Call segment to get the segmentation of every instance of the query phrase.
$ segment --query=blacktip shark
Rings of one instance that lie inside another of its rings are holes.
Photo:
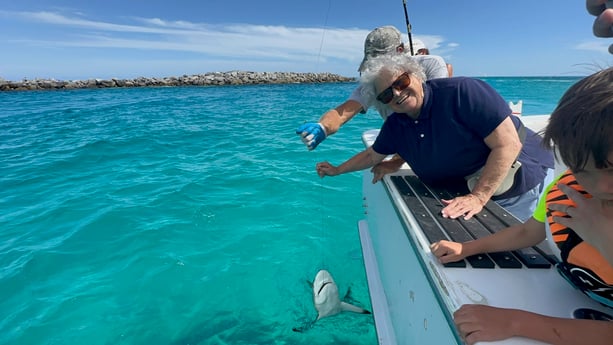
[[[320,270],[316,275],[314,282],[312,284],[314,306],[318,313],[317,318],[304,327],[297,328],[293,328],[293,331],[300,332],[311,327],[317,321],[323,318],[335,315],[344,312],[352,312],[362,314],[371,314],[371,312],[365,309],[341,300],[339,296],[338,287],[331,275],[327,270]],[[349,289],[344,299],[345,301],[349,299],[350,290]]]

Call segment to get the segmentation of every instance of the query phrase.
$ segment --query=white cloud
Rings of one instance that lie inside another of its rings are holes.
[[[13,27],[21,24],[35,29],[24,31],[18,37],[12,37],[10,42],[16,49],[26,46],[29,50],[44,49],[50,47],[61,47],[69,49],[68,54],[77,55],[80,48],[89,49],[102,49],[101,53],[109,54],[113,49],[117,49],[116,55],[129,59],[127,51],[151,51],[150,59],[162,58],[160,55],[176,54],[178,63],[185,59],[194,59],[184,54],[197,54],[202,61],[209,59],[213,61],[231,61],[235,69],[248,69],[254,66],[270,66],[269,72],[276,66],[294,66],[293,71],[321,71],[353,76],[362,57],[363,49],[363,41],[369,31],[361,29],[318,28],[241,24],[214,25],[181,21],[168,21],[161,18],[121,18],[128,21],[120,24],[111,22],[90,20],[81,15],[68,15],[52,12],[14,12],[0,11],[0,15],[11,19]],[[440,36],[426,36],[420,36],[432,50],[438,48],[445,40]],[[44,36],[47,28],[59,33],[48,37]],[[12,59],[20,59],[17,55]],[[50,61],[49,68],[54,65]]]
[[[368,32],[364,30],[354,29],[328,29],[324,30],[317,28],[293,28],[282,26],[248,25],[234,24],[226,26],[212,26],[181,21],[170,22],[157,18],[134,18],[133,20],[143,25],[128,25],[94,21],[48,12],[17,12],[13,16],[36,23],[37,26],[48,25],[66,28],[65,35],[54,40],[39,40],[35,37],[24,38],[20,41],[28,41],[32,44],[38,42],[43,45],[54,45],[76,47],[168,50],[204,53],[217,56],[278,56],[295,57],[299,55],[315,56],[319,54],[320,46],[322,55],[333,58],[357,60],[361,54],[361,42]],[[87,35],[71,30],[75,28],[89,29]]]
[[[599,39],[595,40],[593,40],[582,42],[576,45],[575,49],[600,53],[607,52],[608,50],[609,45],[613,42],[609,40]]]

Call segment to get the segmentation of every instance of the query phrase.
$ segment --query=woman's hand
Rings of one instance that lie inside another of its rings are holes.
[[[391,160],[381,162],[374,166],[371,170],[373,177],[372,182],[373,184],[379,181],[387,174],[393,173],[399,170],[404,162],[404,160],[398,156],[394,156]]]
[[[451,200],[441,199],[446,206],[442,209],[442,213],[443,217],[454,219],[463,215],[465,220],[472,218],[472,216],[480,212],[485,204],[477,195],[473,194],[468,194],[463,196],[457,197]]]

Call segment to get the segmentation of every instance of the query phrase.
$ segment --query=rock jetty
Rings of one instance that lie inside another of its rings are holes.
[[[249,85],[254,84],[279,84],[348,82],[355,81],[355,79],[330,73],[305,73],[283,72],[263,72],[232,71],[228,72],[213,72],[195,75],[185,75],[178,77],[172,77],[152,78],[140,77],[133,79],[120,79],[114,78],[107,80],[99,79],[73,80],[37,79],[17,81],[7,81],[0,78],[0,91],[41,90],[59,90],[91,88],[136,87],[193,86]]]

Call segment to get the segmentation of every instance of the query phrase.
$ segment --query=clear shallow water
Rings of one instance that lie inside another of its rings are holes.
[[[295,333],[291,329],[315,318],[308,281],[323,267],[334,275],[342,294],[350,287],[353,298],[370,308],[356,225],[362,215],[359,173],[320,180],[313,169],[316,162],[323,160],[339,163],[363,148],[359,139],[362,130],[379,127],[381,122],[375,111],[360,115],[313,152],[308,152],[293,132],[298,124],[315,119],[348,96],[356,84],[322,84],[192,88],[149,88],[0,93],[0,311],[0,344],[376,344],[375,326],[371,316],[344,314],[321,320],[309,332]],[[524,114],[549,114],[562,94],[578,78],[486,78],[508,101],[524,100]]]
[[[554,110],[558,100],[569,87],[580,79],[579,77],[525,77],[521,78],[499,77],[483,77],[482,79],[486,81],[500,92],[503,97],[509,101],[517,102],[519,99],[523,100],[523,115],[534,115],[549,114]]]

